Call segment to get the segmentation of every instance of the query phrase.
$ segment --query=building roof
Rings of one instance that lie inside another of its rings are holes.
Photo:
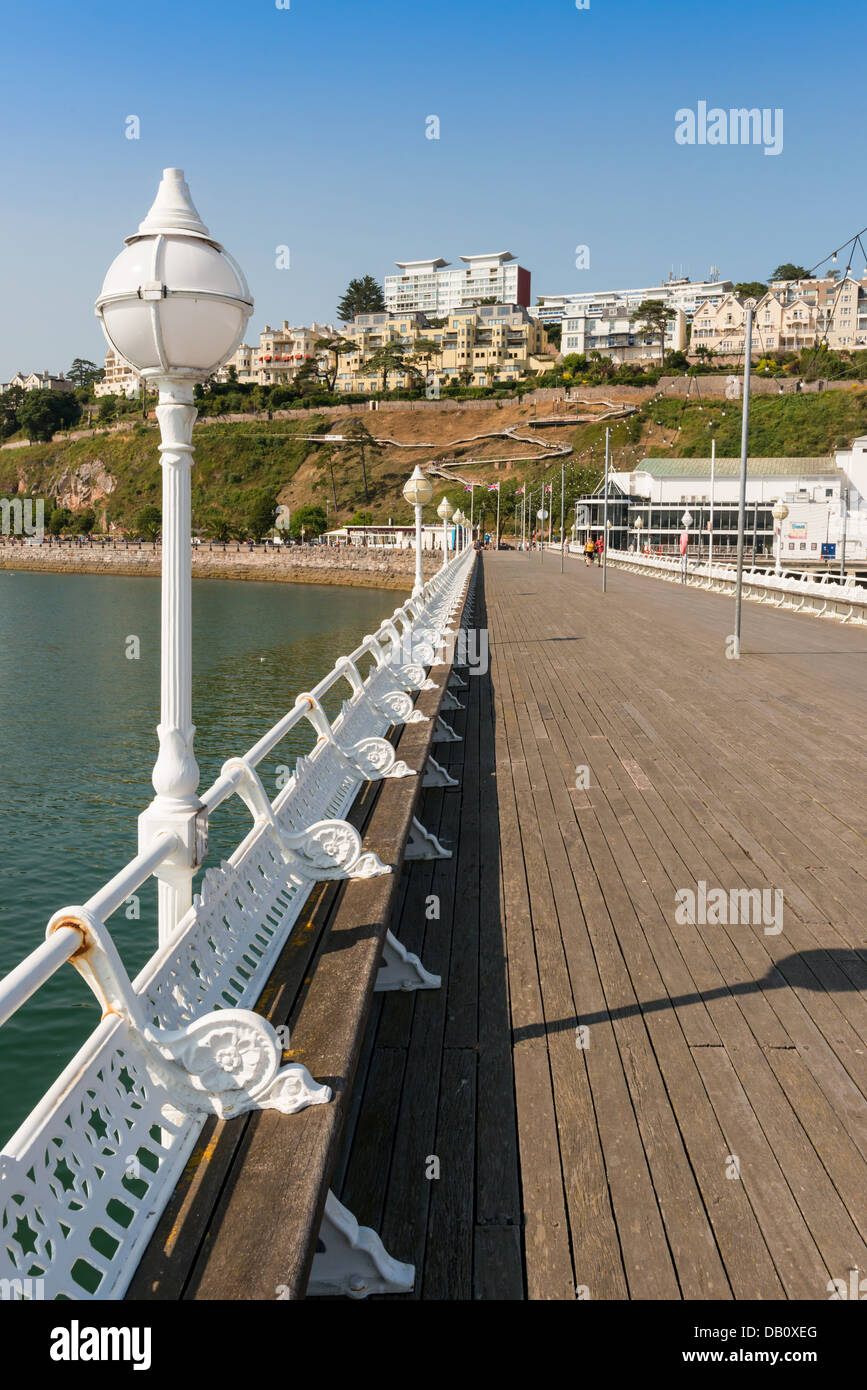
[[[772,458],[750,457],[748,461],[748,477],[766,476],[773,477],[801,477],[815,475],[839,475],[840,471],[834,459],[827,457],[778,457]],[[648,457],[643,459],[634,471],[643,471],[655,477],[710,477],[711,458]],[[728,458],[718,456],[715,461],[715,471],[717,478],[740,476],[740,458]]]
[[[481,253],[473,255],[463,255],[459,258],[464,262],[489,261],[499,261],[504,263],[515,259],[515,256],[509,250],[497,253]]]
[[[401,269],[410,269],[425,266],[444,267],[451,263],[439,257],[422,260],[417,260],[405,262],[394,262]]]

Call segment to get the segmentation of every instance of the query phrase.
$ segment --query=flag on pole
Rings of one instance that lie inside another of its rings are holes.
[[[499,491],[500,483],[496,481],[496,483],[489,485],[488,488],[489,491]]]
[[[545,488],[545,492],[547,493],[551,493],[552,491],[552,484],[548,483],[550,484],[546,484]]]
[[[525,493],[525,488],[522,484],[522,486],[516,489],[516,495],[521,495]]]

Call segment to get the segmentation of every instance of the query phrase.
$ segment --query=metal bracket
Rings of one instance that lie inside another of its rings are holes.
[[[453,777],[430,754],[426,763],[422,784],[422,788],[433,787],[439,787],[443,788],[460,786],[459,779]]]
[[[215,1114],[224,1120],[251,1110],[276,1109],[287,1115],[331,1099],[330,1087],[317,1084],[305,1067],[299,1064],[281,1065],[283,1051],[288,1045],[288,1032],[281,1038],[266,1020],[254,1012],[241,1009],[221,1009],[209,1013],[176,1030],[155,1029],[146,1018],[141,998],[135,994],[111,937],[102,922],[85,907],[72,907],[55,914],[48,924],[47,936],[66,926],[81,932],[83,945],[70,960],[96,996],[105,1016],[116,1015],[125,1022],[129,1044],[140,1056],[151,1078],[166,1091],[168,1099],[182,1114]]]
[[[329,1296],[342,1295],[355,1299],[363,1299],[372,1294],[407,1293],[412,1291],[415,1280],[414,1266],[396,1261],[386,1251],[379,1237],[371,1228],[359,1226],[355,1217],[329,1190],[307,1289],[307,1296]]]
[[[275,824],[274,833],[285,862],[305,879],[317,881],[352,879],[365,879],[392,872],[391,867],[383,863],[374,852],[362,852],[362,840],[358,831],[345,820],[327,819],[315,823],[300,832],[290,832]]]
[[[444,692],[441,704],[441,708],[449,711],[460,710],[466,708],[448,688]]]
[[[452,670],[448,682],[448,687],[454,689],[467,688],[467,681],[464,680],[456,670]]]
[[[435,989],[441,987],[441,977],[425,970],[418,956],[405,949],[389,929],[386,935],[379,971],[374,988],[375,992],[390,992],[395,991],[408,992],[420,989]]]
[[[405,846],[404,855],[404,860],[435,859],[448,859],[452,857],[452,851],[444,849],[437,837],[427,830],[417,818],[413,817],[411,830]]]
[[[462,741],[462,737],[448,724],[441,718],[437,715],[436,725],[432,737],[432,743],[445,742],[457,742]]]

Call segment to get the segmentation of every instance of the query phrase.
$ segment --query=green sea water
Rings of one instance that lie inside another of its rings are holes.
[[[82,903],[137,853],[137,816],[154,795],[150,777],[157,750],[155,727],[159,716],[159,582],[146,578],[0,572],[0,976],[43,940],[47,921],[58,908]],[[214,781],[225,758],[242,754],[311,686],[405,599],[394,591],[329,586],[197,580],[193,583],[193,706],[201,792]],[[0,1142],[11,1135],[100,1019],[96,1000],[71,966],[65,965],[0,1031]],[[108,921],[126,969],[134,976],[157,946],[156,893],[153,881],[140,891],[140,919],[128,919],[122,907]],[[246,808],[233,797],[212,818],[209,864],[228,856],[251,824]],[[305,732],[292,733],[259,769],[270,795],[275,794],[278,767],[288,767],[313,741]],[[128,659],[129,637],[139,638],[140,658]]]

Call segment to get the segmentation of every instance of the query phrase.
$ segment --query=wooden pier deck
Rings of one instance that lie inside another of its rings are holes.
[[[415,1297],[438,1299],[625,1299],[828,1299],[828,1281],[867,1271],[867,785],[864,754],[867,633],[746,603],[742,662],[724,658],[733,600],[611,570],[605,597],[599,572],[577,560],[505,554],[484,555],[478,621],[490,630],[490,671],[468,680],[467,709],[450,717],[465,742],[438,747],[437,756],[461,773],[461,788],[424,794],[422,818],[455,852],[453,860],[415,863],[403,875],[395,921],[398,938],[444,978],[441,991],[379,998],[356,1090],[355,1118],[335,1189],[357,1218],[379,1230],[390,1253],[419,1266]],[[761,924],[679,925],[674,895],[702,881],[710,888],[781,890],[783,931],[769,934]]]

